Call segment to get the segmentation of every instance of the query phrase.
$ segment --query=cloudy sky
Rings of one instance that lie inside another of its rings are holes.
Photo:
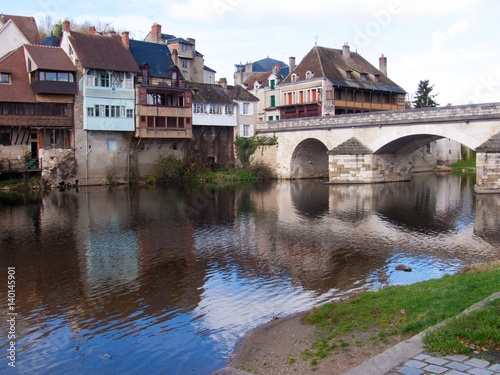
[[[382,53],[388,58],[388,76],[412,95],[421,79],[430,79],[440,105],[494,102],[500,102],[500,51],[499,30],[500,2],[493,0],[364,0],[339,1],[335,0],[134,0],[123,1],[111,0],[25,0],[20,1],[3,2],[0,12],[12,15],[34,16],[38,22],[48,14],[54,21],[68,19],[80,23],[87,21],[101,25],[109,23],[117,30],[130,32],[133,39],[144,39],[154,21],[162,25],[162,32],[185,38],[190,37],[196,39],[197,50],[204,55],[206,65],[218,72],[216,78],[227,77],[229,84],[233,82],[234,65],[241,62],[254,61],[269,57],[288,62],[289,55],[296,57],[298,63],[316,43],[321,46],[339,48],[346,42],[376,67]]]

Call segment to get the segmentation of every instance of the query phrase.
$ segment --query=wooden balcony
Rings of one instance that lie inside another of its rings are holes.
[[[35,94],[57,94],[76,95],[77,91],[77,82],[46,81],[36,81],[31,84],[31,86]]]
[[[349,101],[343,100],[335,100],[334,103],[336,108],[356,109],[369,111],[378,110],[405,110],[405,105],[391,104],[372,103],[364,102]]]
[[[192,138],[192,128],[158,128],[160,127],[153,128],[149,127],[141,128],[136,128],[135,136],[139,138],[172,138],[181,139]]]

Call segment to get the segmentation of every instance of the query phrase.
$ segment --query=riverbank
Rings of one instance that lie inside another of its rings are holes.
[[[289,317],[271,322],[248,333],[245,337],[235,348],[233,356],[228,362],[228,366],[257,374],[297,373],[304,374],[342,374],[383,352],[387,349],[442,321],[457,315],[470,306],[500,290],[500,261],[488,267],[471,267],[463,270],[456,275],[405,286],[392,287],[373,292],[364,293],[339,303],[325,305],[310,312]],[[461,354],[474,355],[474,345],[466,338],[462,338],[465,343],[460,350]],[[500,342],[491,342],[491,348],[496,349]]]

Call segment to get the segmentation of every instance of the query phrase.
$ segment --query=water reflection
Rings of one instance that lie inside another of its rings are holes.
[[[3,268],[15,266],[18,277],[16,288],[18,312],[18,366],[14,373],[63,374],[68,373],[119,373],[206,374],[223,366],[238,337],[275,314],[284,315],[300,311],[361,289],[418,281],[454,272],[464,264],[498,258],[500,238],[497,232],[500,200],[496,195],[475,197],[472,192],[473,179],[449,175],[418,175],[409,183],[328,186],[319,181],[296,181],[232,188],[169,189],[87,188],[80,191],[54,192],[41,196],[20,196],[0,195],[0,264]],[[406,263],[415,270],[411,273],[398,273],[393,269],[396,263]],[[0,313],[7,314],[6,292],[0,288]],[[6,327],[0,325],[0,337],[6,337]],[[0,350],[5,354],[5,341],[1,341]]]

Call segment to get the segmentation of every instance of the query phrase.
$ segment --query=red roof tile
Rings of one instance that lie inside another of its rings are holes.
[[[56,71],[77,71],[77,69],[63,49],[56,47],[52,47],[33,45],[24,45],[25,48],[35,64],[40,69]]]
[[[3,15],[2,13],[1,17],[7,21],[12,20],[28,40],[32,44],[38,44],[41,40],[35,19],[32,17],[17,16],[9,15]]]
[[[25,56],[23,47],[21,47],[5,55],[0,61],[0,72],[6,72],[11,74],[11,84],[0,84],[0,101],[5,102],[26,102],[33,103],[37,102],[34,94],[30,86],[26,67]]]
[[[132,55],[128,49],[123,45],[122,38],[115,34],[102,35],[96,34],[91,35],[71,31],[69,38],[70,43],[76,54],[81,65],[85,68],[90,68],[106,70],[110,70],[128,72],[140,72],[139,68]]]
[[[269,77],[272,73],[272,71],[268,71],[270,72],[256,73],[252,74],[244,83],[244,87],[245,85],[248,90],[253,90],[255,86],[255,82],[259,82],[259,88],[263,88],[267,86],[268,86],[268,79]]]

